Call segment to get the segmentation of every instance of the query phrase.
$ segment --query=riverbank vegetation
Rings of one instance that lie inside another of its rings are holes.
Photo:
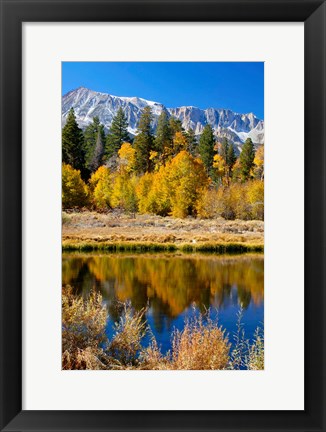
[[[101,250],[114,251],[118,250],[159,251],[170,251],[179,250],[189,251],[234,252],[263,251],[264,239],[264,221],[223,220],[223,218],[205,219],[190,217],[183,219],[169,216],[145,215],[136,214],[132,216],[116,210],[104,213],[92,212],[87,210],[78,212],[74,211],[67,211],[62,213],[62,242],[63,250]]]
[[[107,136],[98,118],[94,117],[93,122],[83,132],[78,125],[72,108],[62,132],[62,199],[63,209],[88,209],[104,213],[117,209],[130,214],[151,214],[165,217],[170,216],[183,219],[189,216],[202,219],[222,218],[226,220],[264,220],[264,146],[255,147],[250,137],[242,146],[241,153],[225,138],[218,142],[209,123],[205,126],[200,136],[196,136],[193,130],[185,131],[177,118],[169,117],[164,110],[159,117],[155,136],[152,131],[153,118],[150,107],[145,107],[141,116],[136,136],[132,139],[127,131],[128,126],[124,112],[120,109],[114,119]]]
[[[62,369],[86,369],[119,370],[123,369],[148,370],[201,370],[205,369],[232,370],[244,369],[253,370],[264,370],[264,339],[262,330],[257,329],[253,341],[246,340],[241,322],[241,309],[239,313],[238,330],[235,336],[235,344],[231,348],[230,337],[211,316],[210,311],[195,315],[186,321],[183,330],[173,332],[171,336],[171,349],[168,353],[163,354],[152,333],[146,319],[146,307],[137,312],[127,303],[122,304],[123,312],[115,327],[115,331],[110,341],[105,333],[108,316],[107,307],[103,304],[101,295],[93,291],[88,298],[76,295],[70,286],[65,286],[62,292]],[[151,336],[151,341],[149,345],[143,346],[143,340],[146,334]]]

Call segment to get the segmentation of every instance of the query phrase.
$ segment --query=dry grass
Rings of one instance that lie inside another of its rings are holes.
[[[254,340],[252,344],[248,346],[248,356],[246,362],[247,369],[252,370],[264,370],[264,334],[261,328],[257,328],[254,336]]]
[[[217,320],[211,319],[209,311],[186,321],[183,331],[175,331],[172,335],[172,350],[165,355],[162,354],[153,335],[150,347],[142,347],[142,340],[147,332],[151,333],[145,318],[146,309],[137,312],[128,304],[123,304],[123,314],[117,325],[111,341],[108,340],[105,331],[108,315],[106,307],[102,305],[102,299],[100,295],[93,292],[87,300],[75,295],[71,287],[67,286],[62,293],[62,369],[71,369],[112,370],[120,369],[157,370],[206,370],[241,369],[259,370],[264,368],[264,344],[263,333],[257,329],[254,340],[251,345],[241,337],[236,347],[230,355],[230,344],[224,330],[219,326]]]
[[[255,331],[252,343],[245,338],[245,334],[242,322],[243,314],[243,310],[241,307],[238,313],[237,330],[236,334],[234,335],[235,345],[230,356],[229,369],[236,370],[244,369],[247,370],[264,370],[264,332],[262,328],[258,327]]]
[[[69,285],[62,290],[62,369],[101,369],[106,368],[102,361],[105,361],[105,354],[100,346],[106,339],[105,332],[107,316],[106,308],[102,304],[102,298],[100,294],[92,293],[88,300],[84,300],[82,297],[74,295],[72,288]]]
[[[181,370],[217,370],[224,369],[228,366],[230,345],[224,331],[209,316],[205,317],[208,322],[203,322],[203,315],[200,314],[198,318],[196,317],[186,322],[183,331],[175,331],[173,335],[172,344],[172,359],[171,368]]]
[[[122,316],[116,326],[116,330],[112,341],[108,344],[107,351],[110,357],[111,357],[115,360],[114,364],[115,368],[126,368],[138,366],[139,362],[138,356],[142,349],[141,342],[147,331],[147,324],[144,319],[145,309],[135,312],[127,302],[124,306],[124,311]]]
[[[182,219],[149,215],[137,215],[134,219],[118,212],[103,214],[87,211],[79,213],[63,213],[62,236],[64,249],[93,250],[97,249],[118,250],[168,250],[203,251],[207,250],[221,252],[226,248],[231,251],[234,247],[240,251],[241,247],[247,247],[251,250],[263,250],[264,238],[264,221],[245,221],[241,220],[229,221],[219,218],[211,220],[190,218]]]

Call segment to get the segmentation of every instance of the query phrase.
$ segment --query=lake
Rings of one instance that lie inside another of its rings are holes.
[[[185,318],[211,307],[213,316],[218,315],[219,322],[226,330],[232,343],[236,329],[237,317],[240,307],[244,308],[242,321],[247,339],[251,339],[257,326],[263,327],[264,317],[264,254],[220,255],[212,254],[152,253],[63,253],[62,264],[62,283],[72,285],[82,296],[87,296],[93,288],[99,290],[108,309],[110,317],[107,324],[107,333],[110,339],[113,333],[115,323],[119,318],[122,310],[120,302],[129,301],[136,310],[149,306],[146,316],[153,333],[164,353],[170,348],[170,337],[174,328],[182,330]]]

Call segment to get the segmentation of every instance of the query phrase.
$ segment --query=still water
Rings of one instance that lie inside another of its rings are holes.
[[[211,307],[213,315],[218,314],[219,323],[225,328],[231,341],[236,330],[237,314],[242,305],[243,311],[242,321],[247,339],[251,339],[257,326],[263,327],[264,315],[264,258],[262,254],[247,254],[232,256],[211,254],[153,253],[136,254],[128,253],[87,254],[83,253],[63,253],[62,272],[63,285],[70,284],[82,295],[87,296],[92,288],[99,290],[108,309],[110,317],[107,324],[107,335],[112,336],[115,321],[119,320],[121,312],[120,302],[130,301],[133,307],[138,310],[148,305],[147,320],[163,352],[169,350],[171,334],[174,328],[182,330],[185,318]]]

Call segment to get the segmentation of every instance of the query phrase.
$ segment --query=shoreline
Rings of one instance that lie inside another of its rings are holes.
[[[264,252],[264,221],[245,221],[241,220],[227,221],[221,218],[211,219],[200,219],[192,218],[180,219],[169,217],[163,217],[151,215],[137,215],[133,218],[123,213],[115,212],[104,214],[86,211],[79,213],[63,213],[62,226],[62,251],[106,251],[116,252],[129,251],[148,252],[152,251],[211,252],[220,254],[231,253]]]
[[[190,252],[212,252],[220,254],[233,253],[264,252],[264,244],[234,243],[170,243],[148,242],[118,242],[96,241],[74,240],[75,241],[63,240],[62,243],[62,251],[106,251],[111,252],[136,251],[141,252],[156,251],[175,252],[173,251]]]

